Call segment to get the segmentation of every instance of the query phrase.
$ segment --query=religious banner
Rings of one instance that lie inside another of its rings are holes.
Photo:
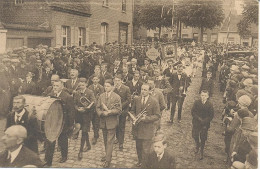
[[[156,60],[160,55],[160,54],[157,49],[156,49],[153,47],[147,50],[149,51],[146,52],[146,56],[152,60]]]

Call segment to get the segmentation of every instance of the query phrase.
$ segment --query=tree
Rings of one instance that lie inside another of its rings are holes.
[[[172,5],[170,5],[172,1],[168,1],[168,3],[166,3],[167,0],[163,2],[165,3],[158,3],[158,1],[151,2],[147,3],[141,6],[138,6],[138,9],[135,9],[134,18],[134,22],[133,24],[138,27],[143,26],[148,29],[155,30],[157,29],[155,28],[159,28],[159,39],[161,36],[161,28],[164,27],[171,27],[172,23]]]
[[[209,1],[199,0],[185,0],[178,2],[176,9],[177,16],[180,20],[183,23],[187,26],[198,28],[200,29],[200,42],[202,42],[203,38],[203,32],[207,29],[212,29],[216,27],[216,26],[220,26],[224,19],[224,14],[221,1],[219,0],[212,1],[208,0]]]
[[[258,25],[258,2],[253,0],[244,0],[245,3],[242,15],[243,16],[239,23],[237,24],[239,35],[243,38],[247,37],[251,35],[251,30],[250,30],[252,23]]]

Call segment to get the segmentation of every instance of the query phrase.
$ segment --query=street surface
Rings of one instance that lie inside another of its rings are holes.
[[[225,161],[224,145],[223,136],[221,135],[223,128],[220,123],[221,115],[224,106],[222,103],[222,93],[219,92],[217,80],[215,83],[215,87],[212,99],[210,99],[214,106],[215,115],[208,133],[208,139],[206,143],[204,156],[204,160],[199,160],[194,151],[194,143],[191,134],[192,125],[191,112],[190,112],[194,102],[194,100],[199,98],[198,92],[201,82],[201,72],[198,70],[197,76],[192,79],[192,83],[188,90],[186,99],[183,106],[182,119],[181,123],[177,123],[176,116],[173,125],[169,125],[167,122],[169,118],[170,112],[168,111],[164,112],[161,122],[161,130],[167,135],[169,143],[168,150],[176,155],[177,168],[187,169],[188,168],[193,169],[197,168],[210,169],[220,168],[222,169],[227,168]],[[101,157],[104,156],[104,148],[102,135],[102,131],[100,129],[100,137],[96,145],[92,146],[91,150],[83,154],[83,158],[80,162],[76,159],[79,151],[80,141],[80,137],[76,140],[69,140],[69,150],[68,159],[66,163],[59,164],[60,152],[56,151],[53,160],[53,167],[90,168],[98,168],[102,167]],[[137,163],[137,158],[135,146],[135,142],[132,138],[131,131],[131,122],[127,121],[125,138],[124,149],[123,151],[119,151],[118,144],[115,144],[113,154],[112,162],[110,168],[135,168],[135,164]],[[0,135],[2,137],[5,123],[5,120],[0,120]],[[90,139],[93,139],[93,130],[90,133]],[[39,155],[43,161],[44,158],[44,154]],[[4,148],[0,142],[0,150]]]

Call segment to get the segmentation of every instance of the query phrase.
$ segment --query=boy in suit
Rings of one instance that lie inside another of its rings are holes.
[[[172,155],[166,150],[167,146],[166,138],[165,138],[164,134],[160,133],[158,133],[153,139],[153,150],[148,156],[146,159],[145,163],[142,164],[142,168],[155,169],[174,169],[176,168],[176,164],[175,157]]]
[[[212,72],[208,71],[210,72],[207,72],[207,77],[205,78],[203,78],[200,89],[199,94],[200,94],[202,90],[207,90],[209,93],[209,97],[213,96],[212,95],[214,84],[213,80],[211,79],[212,75]]]
[[[102,129],[105,148],[106,152],[106,156],[101,159],[101,161],[104,161],[103,166],[104,168],[108,168],[110,165],[112,158],[113,145],[114,143],[116,132],[116,128],[118,124],[118,116],[121,114],[122,110],[121,99],[119,95],[112,91],[114,84],[112,80],[108,78],[105,82],[105,92],[101,94],[97,102],[96,109],[97,113],[100,117],[100,128]]]
[[[104,93],[104,88],[103,86],[99,84],[100,78],[99,80],[99,76],[93,76],[92,80],[93,84],[89,86],[89,89],[93,91],[94,93],[94,95],[96,99],[96,101],[98,100],[100,95],[103,93]],[[99,127],[100,119],[98,115],[97,114],[96,110],[93,110],[92,118],[92,122],[94,134],[94,138],[92,139],[92,143],[94,146],[97,142],[98,137],[99,139]]]
[[[122,113],[119,117],[119,124],[117,127],[116,133],[116,137],[119,143],[119,148],[121,152],[123,150],[123,146],[124,140],[125,130],[126,118],[128,114],[127,113],[129,110],[129,105],[131,102],[131,95],[129,87],[128,87],[123,84],[122,83],[122,76],[123,75],[119,74],[114,77],[114,81],[115,87],[114,92],[120,96],[122,105]]]
[[[88,133],[90,130],[91,117],[92,115],[94,104],[96,100],[95,99],[94,92],[91,90],[87,88],[87,82],[86,78],[80,78],[79,81],[79,89],[74,95],[74,101],[76,112],[76,123],[80,123],[81,125],[82,135],[81,139],[80,150],[78,156],[78,160],[81,160],[83,157],[83,151],[85,152],[91,149],[91,147],[89,139],[89,135]],[[87,147],[83,150],[85,144],[86,142]],[[82,101],[82,98],[86,98],[85,101]]]

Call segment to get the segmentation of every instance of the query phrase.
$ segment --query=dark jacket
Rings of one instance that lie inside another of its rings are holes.
[[[97,85],[96,89],[95,87],[94,89],[94,84],[93,84],[88,87],[88,88],[94,92],[94,97],[95,95],[96,101],[97,101],[99,97],[103,92],[104,94],[104,87],[102,85],[98,84]]]
[[[189,87],[190,83],[190,78],[188,77],[187,76],[184,72],[183,74],[182,72],[181,77],[179,81],[178,75],[179,74],[175,73],[171,75],[169,79],[169,83],[171,84],[172,90],[171,92],[174,97],[181,95],[179,94],[184,92],[183,91],[183,90],[181,91],[180,90],[181,85],[183,88],[184,89],[184,87],[186,92],[188,87]]]
[[[30,116],[29,117],[29,112],[25,109],[24,108],[25,112],[24,114],[21,118],[20,116],[20,121],[16,123],[15,120],[15,112],[12,112],[8,114],[6,124],[6,129],[13,125],[21,125],[25,127],[27,131],[27,139],[25,139],[24,144],[26,147],[37,153],[38,151],[38,146],[37,139],[41,138],[40,137],[40,132],[39,125],[38,125],[36,117],[32,115]]]
[[[147,114],[144,121],[138,122],[140,123],[135,125],[133,129],[133,135],[136,136],[137,139],[152,139],[154,135],[155,127],[155,126],[154,122],[160,119],[160,110],[159,103],[152,97],[150,95],[145,105],[142,104],[142,97],[140,96],[136,98],[135,97],[133,104],[131,108],[131,113],[136,116],[140,113],[146,108]]]
[[[0,167],[20,168],[21,168],[27,165],[33,165],[39,168],[43,167],[43,164],[38,155],[34,152],[24,146],[23,145],[18,155],[14,160],[12,163],[9,163],[7,159],[8,157],[8,151],[6,150],[0,153]]]
[[[133,94],[135,91],[136,95],[140,95],[141,91],[141,87],[143,83],[142,83],[140,79],[139,79],[135,86],[134,86],[132,81],[130,81],[126,84],[130,89],[131,94]]]
[[[192,120],[193,128],[201,128],[205,126],[208,128],[210,127],[210,123],[214,116],[214,112],[213,105],[207,100],[203,105],[201,100],[196,100],[192,108],[191,113],[193,118]]]
[[[121,99],[122,107],[123,112],[121,112],[125,115],[127,115],[127,113],[129,110],[129,105],[131,102],[131,95],[129,87],[122,84],[120,88],[119,89],[115,88],[114,91],[115,93],[119,95]]]
[[[201,93],[202,90],[207,90],[209,92],[209,96],[212,96],[213,88],[214,83],[212,79],[207,80],[209,79],[206,78],[203,78],[202,81],[199,93]]]
[[[169,153],[169,152],[165,150],[163,156],[160,160],[159,162],[156,154],[155,151],[153,151],[149,154],[144,163],[143,165],[142,163],[142,168],[153,169],[175,169],[176,167],[176,161],[174,156]]]
[[[79,79],[78,77],[74,85],[72,83],[72,79],[67,80],[64,85],[68,90],[70,95],[71,93],[72,95],[73,91],[76,91],[78,89]]]

